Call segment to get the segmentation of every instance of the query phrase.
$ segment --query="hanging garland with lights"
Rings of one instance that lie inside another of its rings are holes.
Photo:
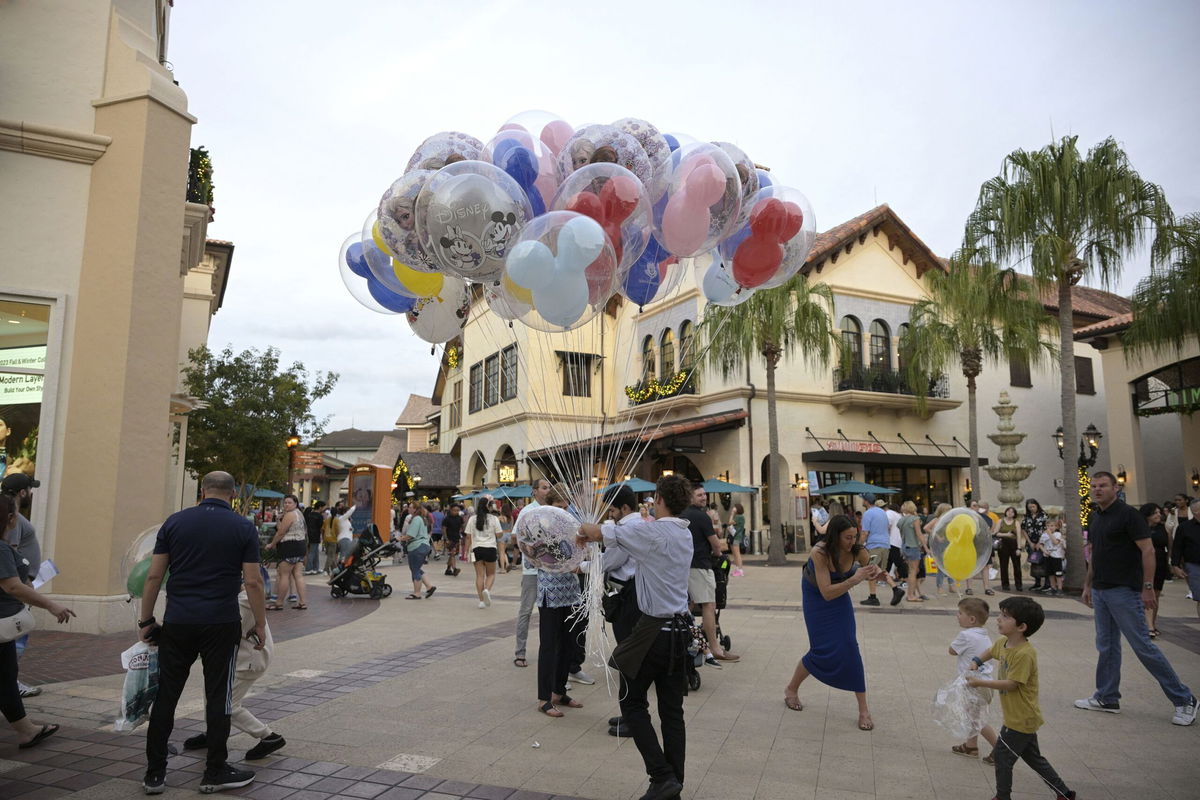
[[[457,369],[460,363],[460,349],[456,346],[451,346],[447,347],[446,352],[447,364],[449,369],[453,370]]]
[[[400,503],[407,492],[412,490],[415,485],[408,467],[402,456],[398,459],[391,478],[393,487],[392,498],[392,504],[395,505]]]
[[[1080,522],[1083,530],[1087,530],[1090,514],[1090,478],[1087,466],[1081,465],[1078,469],[1078,492],[1080,499]]]
[[[676,374],[666,383],[659,383],[656,379],[652,378],[644,384],[640,383],[630,386],[626,386],[624,392],[633,404],[640,404],[658,398],[664,398],[676,395],[683,389],[690,375],[687,371],[681,371]]]

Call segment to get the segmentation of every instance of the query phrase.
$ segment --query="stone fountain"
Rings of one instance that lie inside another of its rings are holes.
[[[999,418],[997,425],[998,433],[988,434],[989,439],[1000,447],[997,465],[989,465],[984,468],[991,477],[1001,485],[998,500],[1003,504],[1018,504],[1024,499],[1018,485],[1036,468],[1034,465],[1017,463],[1020,457],[1015,447],[1026,438],[1027,434],[1015,431],[1013,416],[1018,407],[1012,404],[1007,391],[1001,391],[998,404],[992,408]]]

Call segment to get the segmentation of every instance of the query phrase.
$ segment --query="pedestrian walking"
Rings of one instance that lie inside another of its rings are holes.
[[[289,597],[290,586],[294,588],[297,601],[293,608],[297,610],[306,610],[306,587],[303,577],[303,565],[307,550],[308,529],[303,515],[300,511],[298,497],[288,494],[283,499],[283,513],[268,547],[275,549],[278,558],[276,600],[266,610],[283,610],[285,598]]]
[[[31,502],[32,490],[41,486],[41,482],[22,472],[15,472],[4,477],[0,484],[0,493],[13,498],[15,513],[15,524],[2,538],[13,546],[29,565],[30,575],[27,582],[31,583],[42,563],[40,545],[35,526],[21,512],[22,506]],[[21,698],[30,698],[42,694],[42,688],[17,681]],[[25,634],[15,639],[16,653],[18,660],[22,657],[28,646],[29,635]],[[3,419],[0,417],[0,430],[6,430]]]

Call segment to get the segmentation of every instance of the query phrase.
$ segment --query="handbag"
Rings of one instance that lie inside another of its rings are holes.
[[[36,622],[29,608],[25,607],[14,615],[0,619],[0,642],[11,642],[35,629]]]

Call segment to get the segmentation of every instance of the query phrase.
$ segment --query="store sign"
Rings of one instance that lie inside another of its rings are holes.
[[[841,440],[829,440],[824,443],[824,449],[831,451],[856,452],[859,453],[885,453],[884,448],[880,443],[876,442],[851,441]]]
[[[319,472],[323,470],[323,464],[324,454],[316,451],[296,451],[293,455],[293,461],[294,469],[298,471],[309,472]]]
[[[515,465],[509,465],[503,464],[498,467],[498,479],[500,483],[511,483],[516,481],[517,471]]]
[[[46,363],[46,345],[26,347],[17,347],[0,349],[0,406],[41,402],[43,394],[44,376],[40,374],[30,374],[9,372],[5,371],[14,368],[26,370],[44,370]]]

